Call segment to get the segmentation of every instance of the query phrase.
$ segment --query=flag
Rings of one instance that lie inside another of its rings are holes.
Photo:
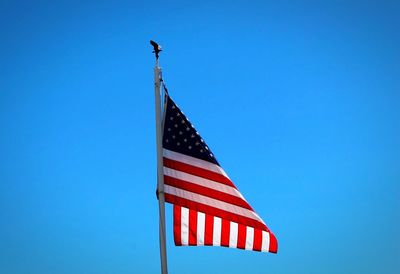
[[[188,119],[167,93],[165,99],[163,126],[163,169],[165,201],[173,204],[174,241],[176,246],[220,246],[250,250],[277,253],[277,241],[274,235],[245,199],[219,164],[211,150]]]

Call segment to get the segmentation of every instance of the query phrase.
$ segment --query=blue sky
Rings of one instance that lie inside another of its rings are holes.
[[[365,273],[398,273],[400,269],[400,198],[400,37],[398,33],[400,6],[396,1],[67,1],[2,1],[0,6],[0,272],[9,274],[82,273],[157,273],[159,268],[157,202],[155,197],[156,171],[153,77],[154,60],[148,41],[153,38],[163,46],[161,61],[164,77],[174,99],[194,124],[212,149],[218,160],[244,195],[278,238],[279,250],[277,255],[214,247],[173,247],[171,208],[167,207],[167,248],[170,273]]]

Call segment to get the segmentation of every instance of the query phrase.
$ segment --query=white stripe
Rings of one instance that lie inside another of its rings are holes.
[[[221,218],[217,217],[214,216],[213,223],[213,245],[216,246],[220,246],[221,240],[221,235],[222,223]]]
[[[262,231],[262,244],[261,251],[267,252],[269,251],[270,239],[270,234],[268,232],[264,231]]]
[[[223,169],[219,166],[210,162],[193,157],[185,155],[185,154],[178,153],[164,148],[163,151],[163,156],[169,159],[176,160],[174,161],[179,161],[198,167],[212,171],[223,175],[229,179],[229,178]]]
[[[188,245],[189,235],[189,209],[184,207],[181,207],[181,241],[182,245]]]
[[[238,223],[232,222],[230,222],[230,230],[229,243],[229,247],[234,248],[238,247],[237,246],[238,234]]]
[[[205,229],[205,214],[201,212],[197,212],[197,245],[204,245]]]
[[[202,186],[216,190],[222,192],[241,198],[243,198],[243,197],[236,188],[231,187],[227,185],[207,179],[197,176],[180,171],[176,170],[166,167],[163,168],[164,172],[164,175],[172,177],[177,179],[182,180]]]
[[[255,216],[265,225],[266,225],[259,215],[255,212],[254,211]]]
[[[205,196],[168,185],[164,185],[164,189],[165,193],[174,195],[185,199],[203,204],[223,210],[234,214],[244,216],[253,219],[257,221],[262,222],[262,220],[252,211],[232,204],[218,200]]]
[[[254,228],[247,226],[246,229],[246,240],[245,249],[248,250],[253,250],[254,233]]]

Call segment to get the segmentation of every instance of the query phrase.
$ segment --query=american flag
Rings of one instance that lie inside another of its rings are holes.
[[[261,218],[254,211],[219,164],[211,150],[184,114],[167,94],[165,100],[163,139],[163,168],[165,201],[173,204],[174,220],[174,241],[177,246],[220,246],[250,250],[277,253],[277,240]]]

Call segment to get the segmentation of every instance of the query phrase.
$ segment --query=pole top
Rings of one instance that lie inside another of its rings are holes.
[[[150,40],[150,44],[152,45],[154,50],[153,49],[153,53],[155,53],[155,55],[157,63],[158,63],[159,54],[162,50],[161,46],[159,44],[152,40]]]

